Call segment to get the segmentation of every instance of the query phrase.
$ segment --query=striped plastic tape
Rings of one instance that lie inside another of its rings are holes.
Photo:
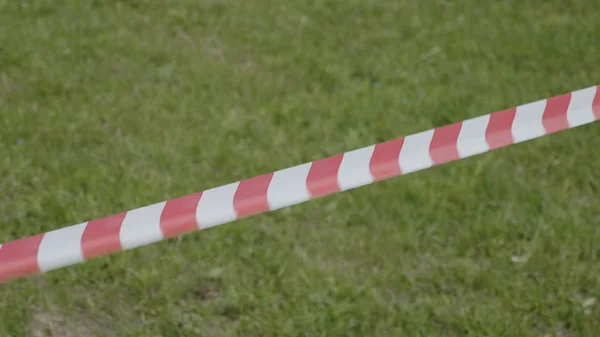
[[[409,173],[546,135],[592,122],[600,119],[600,85],[524,105],[407,136],[233,183],[186,196],[21,239],[0,245],[0,282],[79,263],[92,258],[118,251],[146,245],[188,232],[220,225],[249,216],[297,204],[319,197],[365,185],[381,180]]]

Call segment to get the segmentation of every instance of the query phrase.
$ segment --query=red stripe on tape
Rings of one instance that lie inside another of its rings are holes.
[[[337,176],[338,171],[343,158],[343,154],[342,154],[319,160],[313,162],[309,171],[307,179],[307,188],[312,198],[313,197],[318,197],[340,191]]]
[[[459,155],[457,145],[459,134],[462,127],[462,122],[438,128],[434,130],[434,134],[430,146],[430,154],[434,165],[439,165],[451,161],[459,159]]]
[[[491,114],[487,129],[486,130],[486,140],[491,150],[512,144],[515,143],[514,142],[511,130],[516,113],[516,107]]]
[[[547,99],[547,103],[545,109],[542,119],[543,125],[547,133],[551,133],[566,129],[569,125],[567,117],[567,113],[568,109],[571,99],[571,95],[570,93]]]
[[[201,192],[167,201],[161,215],[160,222],[160,226],[164,236],[166,238],[181,234],[187,232],[198,229],[198,225],[196,219],[196,210],[199,202],[202,196],[202,192]]]
[[[6,243],[0,248],[0,282],[17,277],[34,274],[40,272],[39,266],[37,260],[37,256],[40,245],[45,234],[39,234],[30,237]]]
[[[117,251],[122,249],[119,237],[119,234],[126,212],[90,221],[88,223],[82,235],[81,242],[82,250],[84,258],[87,259]]]
[[[375,180],[381,180],[401,174],[401,170],[399,164],[399,155],[404,143],[404,137],[376,144],[370,162],[370,170]]]
[[[234,195],[234,208],[238,218],[246,217],[255,214],[268,211],[269,209],[269,205],[267,199],[267,192],[274,173],[270,173],[241,181]]]

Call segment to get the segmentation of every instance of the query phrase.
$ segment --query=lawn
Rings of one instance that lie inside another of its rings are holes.
[[[100,1],[0,0],[0,243],[176,197],[379,142],[600,83],[600,22],[594,1],[356,0],[240,0]],[[600,335],[600,180],[600,126],[596,123],[504,149],[163,242],[0,285],[0,337],[161,336],[384,336],[512,336],[567,337]]]

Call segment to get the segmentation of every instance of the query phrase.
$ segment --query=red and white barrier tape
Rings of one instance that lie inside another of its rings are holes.
[[[409,173],[546,135],[592,122],[600,119],[600,85],[523,105],[510,109],[470,119],[450,125],[426,131],[311,162],[171,200],[18,240],[0,245],[0,282],[27,275],[48,271],[114,252],[145,245],[187,232],[216,226],[249,216],[297,204],[322,196],[358,187],[395,176]]]

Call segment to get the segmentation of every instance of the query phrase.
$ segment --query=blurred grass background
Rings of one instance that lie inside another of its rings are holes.
[[[378,142],[600,83],[600,25],[596,1],[335,0],[26,1],[0,0],[0,243],[198,191]],[[242,221],[0,286],[0,336],[557,336],[599,336],[600,263],[600,210],[598,206],[600,129],[594,124],[523,144]]]

